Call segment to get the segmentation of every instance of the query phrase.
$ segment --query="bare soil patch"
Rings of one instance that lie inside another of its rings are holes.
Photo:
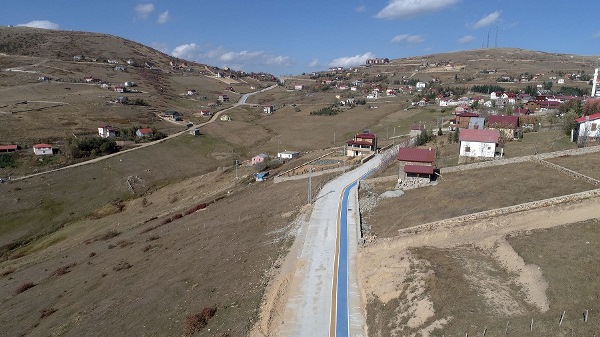
[[[600,327],[600,321],[583,322],[583,311],[596,309],[597,285],[592,278],[597,272],[590,263],[598,253],[594,239],[599,234],[597,200],[592,199],[560,206],[523,212],[465,224],[456,228],[434,229],[428,232],[389,239],[378,239],[359,250],[359,275],[367,305],[367,319],[370,336],[395,336],[482,335],[503,336],[508,323],[508,335],[532,334],[529,330],[532,317],[534,321],[533,336],[566,336],[591,334]],[[562,326],[557,325],[563,310],[567,314]],[[418,310],[430,304],[432,310]],[[408,322],[422,322],[418,327]]]

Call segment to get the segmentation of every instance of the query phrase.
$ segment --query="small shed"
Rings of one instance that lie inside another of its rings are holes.
[[[259,172],[254,175],[256,181],[265,181],[267,178],[269,174],[269,172]]]
[[[51,155],[53,154],[53,150],[52,145],[48,144],[37,144],[33,146],[33,150],[35,155]]]
[[[0,145],[0,152],[15,152],[17,150],[18,146],[19,145],[10,144],[12,145]]]
[[[192,135],[196,136],[201,135],[200,130],[197,128],[193,128],[189,130],[189,133]]]
[[[220,118],[221,121],[231,121],[231,118],[227,115],[222,115]]]

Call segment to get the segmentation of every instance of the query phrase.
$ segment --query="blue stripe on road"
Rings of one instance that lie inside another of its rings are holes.
[[[337,282],[336,299],[336,320],[335,337],[349,337],[349,317],[348,294],[348,202],[350,191],[357,185],[358,181],[364,179],[375,171],[371,170],[348,186],[344,190],[341,204],[340,223],[340,241]]]

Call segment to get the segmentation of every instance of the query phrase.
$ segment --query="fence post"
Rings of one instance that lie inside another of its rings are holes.
[[[506,326],[505,331],[505,335],[507,335],[509,327],[509,323],[510,323],[508,320]]]
[[[530,325],[530,331],[533,331],[533,321],[534,321],[533,317],[532,317]]]
[[[565,314],[566,311],[563,311],[563,313],[561,315],[559,323],[559,326],[561,326],[564,318]]]
[[[587,308],[584,313],[584,322],[588,323],[587,322],[588,320],[589,311]]]

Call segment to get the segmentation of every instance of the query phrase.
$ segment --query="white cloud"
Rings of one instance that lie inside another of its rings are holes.
[[[173,56],[184,59],[217,66],[227,66],[230,68],[238,70],[257,69],[265,68],[265,66],[272,67],[287,67],[293,65],[293,61],[289,56],[273,55],[263,51],[228,51],[221,47],[211,48],[209,47],[203,48],[193,43],[176,46],[171,53]]]
[[[150,3],[146,3],[148,4],[138,4],[134,9],[138,16],[139,17],[143,19],[147,19],[149,15],[153,12],[154,12],[154,5]]]
[[[406,18],[441,10],[459,2],[461,0],[390,0],[387,6],[380,11],[376,16],[376,18],[388,19],[399,18]]]
[[[420,35],[401,34],[403,35],[398,35],[393,38],[392,38],[391,42],[397,43],[404,42],[413,44],[420,43],[424,41],[424,38]]]
[[[365,64],[367,59],[374,58],[375,56],[372,52],[364,53],[366,54],[337,58],[329,63],[329,67],[350,67]]]
[[[493,24],[498,21],[499,18],[501,14],[501,11],[496,11],[490,14],[489,14],[478,21],[474,26],[475,29],[482,28]]]
[[[475,39],[475,37],[470,35],[466,35],[468,36],[464,36],[458,39],[457,42],[461,44],[467,44],[473,42]]]
[[[355,12],[360,13],[366,12],[366,7],[364,6],[360,6],[355,8]]]
[[[21,24],[16,25],[18,26],[36,28],[50,29],[57,30],[59,29],[59,25],[50,21],[46,20],[35,20],[27,23]]]
[[[596,35],[595,33],[593,37],[596,38],[600,38],[600,32],[597,32]]]
[[[170,17],[169,15],[169,11],[168,10],[164,12],[159,14],[157,22],[159,24],[163,24],[169,21]]]
[[[319,60],[317,59],[315,59],[309,63],[308,67],[313,68],[315,68],[320,67]]]
[[[171,54],[172,55],[178,58],[180,58],[188,60],[195,60],[197,57],[201,52],[201,50],[199,46],[193,43],[189,44],[186,44],[175,47]]]

